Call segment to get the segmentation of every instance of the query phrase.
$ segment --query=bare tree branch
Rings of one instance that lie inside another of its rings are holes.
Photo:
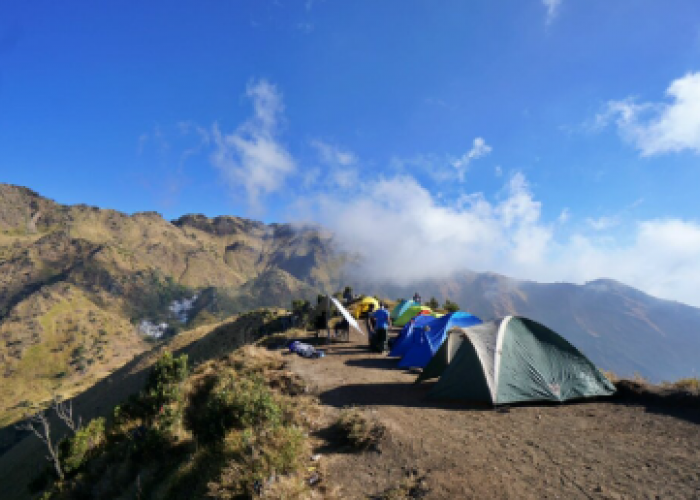
[[[25,430],[33,432],[47,447],[49,454],[46,458],[52,463],[59,478],[63,480],[64,476],[58,455],[56,445],[52,442],[51,435],[51,431],[49,419],[44,411],[41,411],[36,414],[28,418],[26,423],[16,426],[19,430]]]
[[[81,428],[82,420],[80,417],[77,422],[76,422],[73,416],[73,411],[72,402],[61,402],[55,397],[52,406],[57,415],[74,434]]]

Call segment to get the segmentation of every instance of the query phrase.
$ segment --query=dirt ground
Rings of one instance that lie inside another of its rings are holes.
[[[348,406],[363,406],[389,428],[379,450],[358,453],[331,447],[321,448],[328,482],[340,486],[342,498],[372,498],[398,485],[407,473],[416,473],[423,478],[428,491],[423,498],[528,499],[580,498],[645,499],[667,498],[700,499],[700,410],[649,406],[629,400],[611,399],[570,404],[518,406],[497,409],[460,402],[436,402],[424,398],[434,382],[412,385],[417,375],[398,368],[396,359],[368,352],[365,339],[354,333],[350,342],[326,346],[326,358],[308,359],[286,354],[292,369],[304,378],[331,415]]]

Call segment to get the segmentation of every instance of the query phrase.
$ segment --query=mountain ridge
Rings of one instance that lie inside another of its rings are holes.
[[[494,273],[458,272],[448,278],[418,281],[402,287],[390,282],[373,282],[352,272],[355,259],[336,244],[332,233],[317,225],[270,224],[234,216],[209,217],[190,213],[169,222],[156,212],[125,213],[86,205],[61,205],[27,188],[0,183],[0,363],[3,368],[0,395],[0,424],[7,424],[29,408],[48,399],[53,391],[68,396],[79,392],[148,348],[151,340],[138,329],[141,321],[167,325],[170,334],[260,306],[289,307],[292,298],[314,299],[319,292],[332,292],[349,283],[357,290],[389,298],[410,297],[418,289],[425,299],[434,296],[442,302],[448,298],[484,319],[513,314],[531,317],[560,332],[603,368],[627,376],[637,373],[656,381],[695,376],[700,368],[691,353],[700,352],[700,309],[651,296],[607,277],[581,285],[518,280]],[[173,302],[185,299],[193,301],[192,313],[183,324],[168,308]]]

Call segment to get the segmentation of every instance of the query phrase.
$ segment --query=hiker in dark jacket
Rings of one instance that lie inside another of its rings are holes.
[[[373,350],[373,339],[375,332],[375,320],[372,316],[374,309],[374,304],[369,304],[367,314],[365,321],[366,321],[366,328],[368,337],[369,347]]]
[[[388,333],[391,326],[391,320],[389,312],[383,304],[381,304],[380,309],[373,313],[371,313],[371,317],[375,320],[375,332],[372,343],[375,351],[382,353],[388,349]]]
[[[349,338],[349,330],[350,326],[348,320],[344,318],[335,325],[335,336],[338,338]]]

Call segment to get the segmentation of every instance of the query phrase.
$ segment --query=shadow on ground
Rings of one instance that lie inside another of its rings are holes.
[[[322,403],[339,408],[351,405],[366,406],[393,406],[416,407],[463,410],[486,410],[493,411],[492,405],[461,401],[440,401],[427,399],[426,395],[433,384],[414,385],[403,383],[381,383],[377,384],[352,384],[338,387],[322,393],[318,396]]]
[[[700,409],[678,405],[673,405],[668,401],[657,399],[646,399],[624,392],[616,397],[586,399],[571,401],[564,403],[547,402],[527,403],[494,407],[490,404],[463,400],[436,400],[427,398],[427,394],[436,382],[428,382],[419,385],[399,383],[353,384],[338,387],[320,394],[319,398],[322,403],[339,408],[350,406],[391,406],[440,409],[462,411],[492,411],[502,413],[507,413],[518,408],[533,407],[549,407],[583,405],[595,402],[613,405],[641,406],[649,413],[664,415],[688,421],[695,424],[700,424]],[[357,360],[376,363],[390,361],[383,359]],[[359,363],[355,366],[364,366]]]
[[[363,359],[352,359],[345,361],[345,365],[356,367],[381,369],[392,370],[400,370],[405,371],[403,368],[399,368],[396,359],[392,358],[365,358]]]
[[[646,412],[679,418],[700,425],[700,395],[685,391],[674,389],[667,389],[647,386],[633,381],[623,380],[616,383],[617,393],[609,401],[615,404],[627,406],[639,406],[644,407]]]

